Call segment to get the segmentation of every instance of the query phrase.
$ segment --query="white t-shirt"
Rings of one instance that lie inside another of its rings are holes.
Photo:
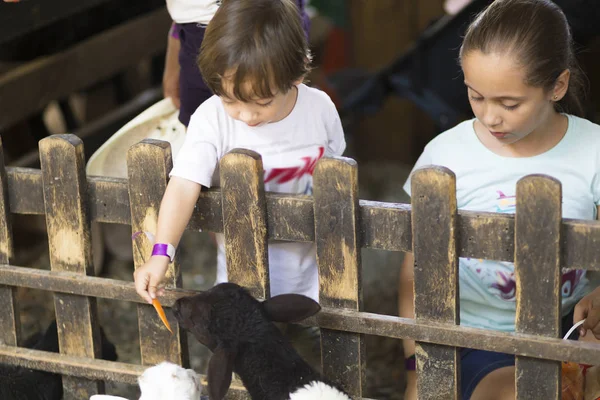
[[[261,155],[264,169],[265,191],[312,195],[312,175],[316,163],[322,156],[341,155],[345,149],[345,141],[341,122],[334,104],[323,91],[300,84],[296,103],[290,114],[281,121],[257,127],[251,127],[230,117],[226,112],[219,97],[214,96],[200,105],[191,118],[185,140],[176,158],[170,175],[187,179],[207,187],[218,185],[218,161],[233,148],[243,148],[255,151]],[[316,249],[314,243],[277,242],[269,242],[269,265],[272,296],[284,293],[299,293],[318,300],[318,273],[316,263]],[[222,234],[217,234],[218,249],[217,270],[217,283],[226,281],[225,242]]]
[[[167,9],[173,21],[177,23],[197,23],[205,25],[208,24],[216,12],[222,1],[223,0],[166,0]]]
[[[563,218],[590,220],[596,219],[597,206],[600,202],[600,126],[568,114],[568,128],[564,137],[555,147],[544,153],[533,157],[517,158],[499,156],[486,148],[477,137],[473,126],[474,120],[466,121],[434,138],[426,147],[413,170],[428,165],[437,165],[447,167],[455,173],[457,202],[458,209],[476,211],[514,214],[516,199],[516,184],[519,179],[529,174],[546,174],[559,180],[562,184],[563,202],[562,210]],[[513,263],[487,260],[459,258],[460,318],[462,325],[506,331],[514,331],[516,307],[515,296],[516,288]],[[563,316],[569,313],[577,302],[590,291],[590,287],[595,284],[584,270],[563,270],[562,289]],[[410,179],[404,184],[404,190],[410,195]]]

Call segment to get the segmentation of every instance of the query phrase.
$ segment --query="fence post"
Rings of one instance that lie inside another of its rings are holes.
[[[455,175],[448,169],[439,166],[416,170],[412,177],[411,190],[413,250],[415,260],[414,275],[415,318],[418,323],[429,322],[459,324],[458,281],[458,261],[456,231],[457,212]],[[460,387],[458,369],[460,360],[458,348],[416,342],[417,375],[417,393],[419,399],[458,399]]]
[[[348,158],[337,157],[322,159],[317,163],[314,174],[314,203],[315,237],[319,270],[320,291],[319,300],[322,306],[362,311],[361,252],[359,236],[358,214],[359,210],[358,195],[358,178],[356,161]],[[321,329],[322,362],[324,375],[342,385],[351,395],[360,397],[364,386],[365,356],[364,340],[361,334]]]
[[[236,283],[248,289],[253,296],[261,298],[270,298],[268,255],[268,239],[266,203],[264,189],[263,165],[259,154],[252,151],[240,149],[234,149],[222,158],[220,162],[220,176],[224,234],[226,242],[226,257],[228,281]]]
[[[516,192],[515,244],[516,306],[516,332],[556,338],[560,336],[561,316],[561,252],[561,248],[562,188],[558,180],[542,175],[531,175],[518,180]],[[516,385],[517,399],[561,399],[561,367],[560,362],[522,357],[516,357]]]
[[[0,264],[10,264],[13,256],[13,244],[12,229],[10,217],[7,175],[4,161],[3,148],[0,139],[0,246]],[[20,320],[16,303],[16,287],[0,286],[0,307],[3,311],[0,314],[0,343],[15,346],[20,345]]]
[[[155,235],[157,225],[159,208],[167,185],[168,175],[172,167],[172,159],[170,146],[168,142],[150,139],[145,139],[128,149],[127,160],[129,184],[128,188],[131,214],[132,232],[150,232]],[[141,359],[143,365],[153,365],[166,360],[184,366],[188,366],[188,357],[186,336],[171,313],[166,313],[173,335],[166,329],[152,306],[148,304],[138,304],[138,319],[140,343]],[[151,255],[153,243],[143,234],[136,237],[133,243],[134,262],[135,268],[140,268]],[[171,288],[181,287],[181,277],[177,255],[175,261],[169,265],[165,279],[165,288]]]
[[[63,271],[74,272],[84,275],[93,275],[90,232],[90,222],[88,214],[87,187],[83,142],[76,135],[54,135],[43,139],[39,143],[45,210],[48,233],[50,261],[52,271]],[[96,299],[82,296],[55,293],[54,297],[60,352],[67,355],[97,358],[100,354]],[[65,400],[88,398],[92,395],[103,391],[103,382],[65,376],[63,382]]]

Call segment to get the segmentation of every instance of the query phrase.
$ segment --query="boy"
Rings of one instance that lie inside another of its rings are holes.
[[[265,191],[312,194],[312,172],[317,161],[324,155],[341,155],[345,148],[342,126],[334,105],[325,93],[301,84],[309,69],[310,55],[298,10],[293,0],[225,0],[219,8],[207,28],[198,60],[201,73],[207,85],[215,95],[203,103],[191,117],[184,145],[177,156],[159,213],[155,245],[151,258],[133,273],[138,294],[150,303],[155,296],[163,292],[157,288],[165,275],[170,259],[191,216],[202,186],[209,187],[217,183],[215,171],[220,158],[234,148],[247,148],[261,154],[265,171]],[[304,294],[318,301],[318,275],[314,243],[278,243],[269,244],[269,259],[271,294],[292,293]],[[223,235],[218,233],[217,283],[226,281],[225,246]]]

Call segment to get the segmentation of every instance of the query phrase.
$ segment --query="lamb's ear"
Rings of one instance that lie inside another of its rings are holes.
[[[310,298],[299,294],[281,294],[273,297],[262,302],[263,309],[271,320],[277,322],[297,322],[314,315],[322,309],[317,302]]]
[[[207,378],[208,388],[207,388],[210,400],[220,400],[224,398],[231,384],[235,355],[233,351],[219,346],[215,350],[209,362]]]

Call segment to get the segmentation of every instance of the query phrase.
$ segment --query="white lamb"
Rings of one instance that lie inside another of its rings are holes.
[[[192,369],[185,369],[178,365],[168,362],[162,362],[163,363],[147,368],[142,375],[138,378],[138,382],[141,392],[141,396],[139,400],[201,400],[201,386],[198,375]],[[89,400],[128,400],[121,397],[106,395],[93,395]]]

